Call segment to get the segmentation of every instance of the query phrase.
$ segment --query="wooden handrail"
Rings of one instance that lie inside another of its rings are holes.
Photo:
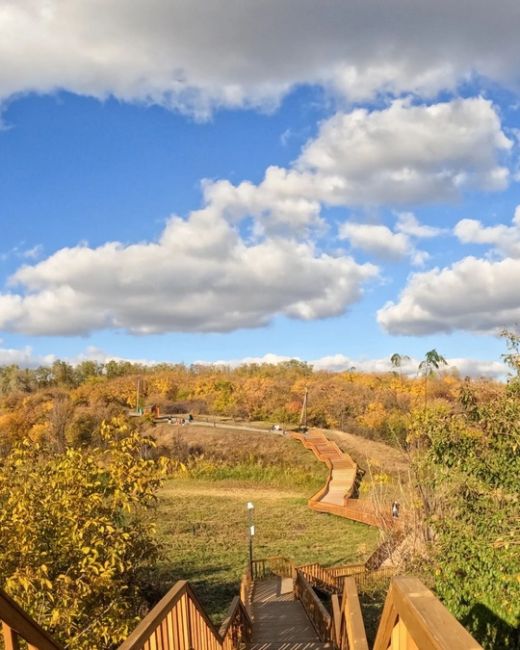
[[[252,632],[252,621],[245,605],[241,600],[239,596],[235,596],[232,601],[226,618],[219,629],[219,634],[223,644],[224,644],[230,633],[233,634],[233,627],[238,627],[242,628],[243,638],[247,640],[251,638]],[[233,643],[232,647],[236,647],[234,643]]]
[[[249,616],[251,617],[252,607],[252,598],[253,580],[249,570],[243,574],[240,585],[240,599],[244,605],[247,611]]]
[[[329,567],[327,569],[330,574],[336,577],[345,577],[360,573],[364,573],[366,569],[366,563],[357,563],[355,564],[344,565]]]
[[[56,641],[10,597],[2,590],[0,590],[0,617],[6,650],[14,650],[19,647],[19,639],[22,639],[28,643],[28,646],[34,650],[63,650],[62,646]]]
[[[263,578],[273,574],[283,577],[291,577],[293,573],[294,567],[293,561],[282,556],[272,556],[274,557],[255,559],[252,561],[253,580]]]
[[[294,594],[296,599],[300,600],[310,620],[313,625],[320,640],[325,642],[331,640],[333,632],[331,627],[332,625],[332,620],[331,616],[308,582],[306,580],[302,572],[296,569],[296,576],[294,582]]]
[[[344,627],[348,641],[347,649],[352,650],[368,650],[368,645],[356,583],[353,577],[345,577],[344,582],[342,604],[341,608],[342,618],[341,622]]]
[[[308,582],[313,585],[335,593],[340,592],[342,587],[342,580],[331,574],[328,569],[317,563],[302,565],[296,567],[296,570],[302,573],[307,581]]]
[[[373,650],[400,650],[404,648],[418,648],[422,650],[482,650],[482,648],[436,597],[421,581],[414,577],[400,576],[393,579],[387,595]]]
[[[232,602],[227,618],[219,632],[205,612],[188,582],[179,580],[172,588],[138,625],[126,640],[119,646],[118,650],[167,650],[187,650],[191,648],[204,648],[204,650],[229,650],[239,647],[241,639],[249,640],[252,628],[252,623],[246,608],[238,596]]]

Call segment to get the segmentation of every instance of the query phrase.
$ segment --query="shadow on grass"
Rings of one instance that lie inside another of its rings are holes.
[[[462,622],[467,628],[471,630],[477,640],[486,648],[492,649],[496,648],[516,650],[520,649],[520,629],[509,624],[496,614],[484,604],[478,603],[472,607],[469,613]]]
[[[206,612],[215,624],[219,625],[225,617],[232,600],[239,593],[240,577],[235,581],[229,581],[229,572],[232,567],[219,565],[215,566],[196,567],[183,564],[169,564],[158,567],[143,579],[142,592],[145,599],[151,608],[180,580],[187,580],[190,584]]]

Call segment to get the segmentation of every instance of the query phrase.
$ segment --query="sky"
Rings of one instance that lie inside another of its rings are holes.
[[[504,345],[496,333],[520,324],[520,5],[516,0],[437,2],[325,0],[150,0],[132,3],[122,0],[0,0],[0,364],[39,365],[60,358],[75,362],[85,359],[232,363],[300,358],[319,368],[385,370],[393,353],[411,356],[410,369],[434,347],[464,374],[499,376]]]

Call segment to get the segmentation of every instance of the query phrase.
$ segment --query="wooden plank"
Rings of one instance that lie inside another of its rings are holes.
[[[19,650],[20,646],[19,645],[18,636],[15,631],[11,628],[5,623],[2,623],[3,641],[4,639],[5,650]]]
[[[425,587],[421,581],[416,578],[401,576],[393,579],[393,594],[395,605],[400,617],[417,646],[423,650],[482,650],[482,648],[436,597],[432,592]]]
[[[342,610],[346,621],[346,625],[348,633],[349,648],[352,650],[368,650],[368,645],[357,588],[354,578],[347,576],[344,580]]]
[[[332,629],[334,633],[334,637],[333,640],[337,647],[341,647],[341,633],[342,613],[337,594],[333,594],[331,597],[331,604],[333,625]]]
[[[12,599],[0,588],[0,621],[7,626],[18,633],[26,641],[40,650],[63,650],[62,646],[57,642],[33,619]]]
[[[394,603],[394,586],[392,582],[386,597],[380,621],[376,635],[376,638],[373,646],[373,650],[387,650],[391,637],[391,633],[397,619],[397,612]]]
[[[143,619],[125,641],[119,646],[118,650],[138,650],[147,639],[149,639],[153,632],[167,614],[174,606],[176,602],[187,589],[187,581],[178,581],[149,613]]]

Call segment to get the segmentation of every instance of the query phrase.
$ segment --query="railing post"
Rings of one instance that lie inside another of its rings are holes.
[[[9,627],[6,623],[2,623],[2,627],[5,650],[19,650],[20,646],[19,645],[18,636],[13,629]]]

